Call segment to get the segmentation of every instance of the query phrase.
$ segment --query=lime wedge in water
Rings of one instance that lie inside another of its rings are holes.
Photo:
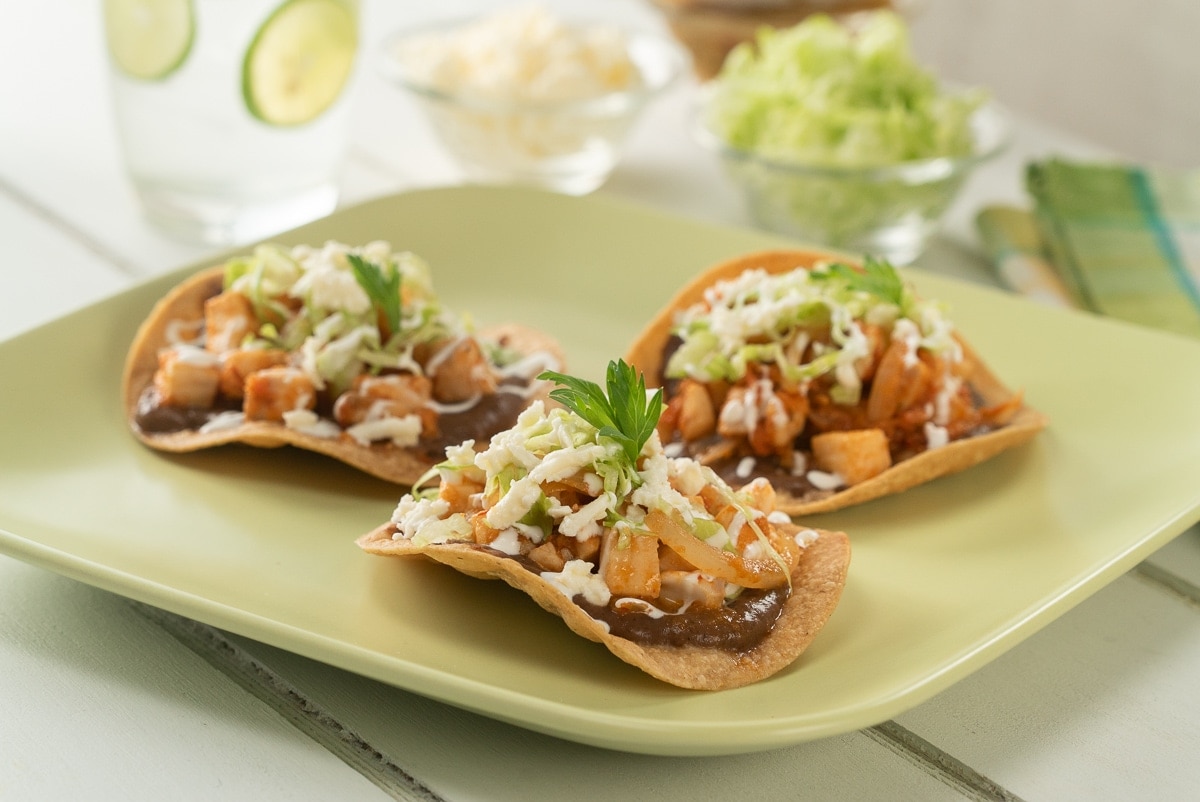
[[[164,78],[176,70],[186,59],[191,48],[194,36],[193,8],[191,0],[104,0],[103,9],[106,36],[110,54],[117,67],[131,77],[147,80],[156,80]]]
[[[358,44],[357,22],[354,10],[339,0],[285,0],[267,19],[258,30],[246,53],[242,71],[244,100],[250,113],[263,122],[280,126],[298,125],[316,118],[333,103],[341,93],[352,69]]]

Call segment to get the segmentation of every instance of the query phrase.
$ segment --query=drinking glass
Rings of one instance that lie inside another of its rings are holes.
[[[116,122],[125,165],[148,220],[170,233],[188,240],[213,244],[237,244],[259,239],[330,213],[338,201],[337,179],[346,144],[349,87],[359,46],[358,0],[102,0]]]

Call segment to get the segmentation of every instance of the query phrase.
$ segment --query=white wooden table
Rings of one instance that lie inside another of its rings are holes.
[[[9,558],[0,563],[0,799],[424,799],[428,800],[637,799],[953,799],[1106,800],[1194,798],[1200,783],[1200,608],[1200,530],[1193,527],[1136,568],[988,666],[893,721],[866,730],[768,753],[719,758],[657,758],[609,752],[534,734],[148,608]],[[98,2],[43,0],[0,7],[0,238],[7,250],[0,267],[0,340],[213,251],[168,240],[143,223],[120,167],[106,88]],[[746,223],[739,200],[683,128],[693,85],[686,80],[648,114],[632,139],[626,160],[601,193],[720,223]],[[344,203],[458,179],[406,101],[365,68],[356,80],[354,147],[344,177]],[[984,201],[1021,201],[1020,168],[1027,159],[1049,153],[1087,154],[1089,146],[1022,120],[1013,149],[976,177],[920,267],[990,283],[971,228],[971,216]],[[412,4],[365,0],[367,48],[392,28],[435,12]],[[642,3],[610,1],[604,8],[618,18],[658,24]],[[437,14],[489,5],[459,0],[438,3]]]

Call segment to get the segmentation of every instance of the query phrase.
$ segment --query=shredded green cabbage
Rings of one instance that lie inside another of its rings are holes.
[[[471,329],[467,320],[444,307],[434,293],[427,263],[411,252],[393,252],[387,242],[378,241],[357,248],[331,241],[319,248],[303,245],[289,248],[273,243],[257,246],[251,254],[230,260],[225,267],[224,288],[248,297],[260,321],[265,321],[255,336],[258,345],[301,352],[302,366],[320,387],[329,387],[335,394],[344,391],[361,372],[388,367],[418,367],[412,356],[414,346],[462,335]],[[351,255],[367,261],[387,283],[385,289],[403,296],[395,299],[399,315],[395,329],[385,342],[379,330],[379,313],[370,296],[381,288],[363,285],[363,277],[352,270]]]
[[[821,263],[808,270],[801,268],[771,275],[761,268],[748,270],[736,277],[712,285],[703,301],[679,311],[672,333],[681,341],[667,362],[666,375],[671,378],[694,378],[706,382],[718,381],[739,382],[755,364],[775,364],[786,381],[799,383],[833,373],[837,381],[832,391],[838,403],[856,404],[861,387],[851,366],[870,353],[870,345],[863,332],[862,323],[872,323],[893,332],[898,321],[908,320],[918,346],[937,353],[954,351],[953,327],[938,302],[920,299],[891,264],[872,260],[863,273],[835,263]],[[802,360],[814,333],[828,330],[828,341],[815,346],[807,361]]]
[[[905,21],[893,12],[884,11],[871,14],[862,28],[854,33],[827,15],[813,15],[790,29],[762,28],[754,41],[740,44],[729,55],[715,81],[707,121],[712,131],[733,148],[781,162],[830,167],[874,167],[933,157],[968,155],[973,147],[969,119],[985,98],[980,91],[943,92],[934,76],[914,60]]]

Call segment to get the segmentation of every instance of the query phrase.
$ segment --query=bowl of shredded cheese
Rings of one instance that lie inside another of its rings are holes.
[[[625,30],[605,22],[578,22],[557,17],[537,5],[520,5],[472,19],[443,22],[391,34],[383,44],[379,66],[385,78],[416,98],[444,148],[457,162],[469,182],[531,184],[571,195],[584,195],[603,184],[619,160],[622,145],[643,108],[682,74],[688,61],[685,52],[665,35]]]

